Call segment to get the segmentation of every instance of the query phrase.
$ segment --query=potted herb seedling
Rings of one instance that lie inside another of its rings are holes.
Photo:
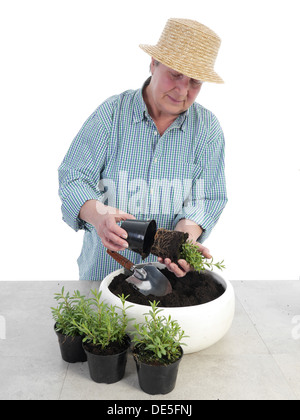
[[[71,363],[80,362],[84,362],[87,360],[86,355],[82,348],[82,332],[75,326],[74,322],[80,323],[83,316],[85,316],[89,308],[88,302],[85,297],[76,289],[71,297],[69,292],[65,292],[64,287],[62,287],[61,293],[56,293],[54,298],[58,303],[58,307],[51,307],[52,315],[55,322],[54,328],[58,338],[62,359],[67,362]]]
[[[221,270],[225,268],[223,262],[213,263],[213,259],[210,261],[203,256],[196,245],[190,240],[188,240],[188,233],[177,231],[173,231],[162,228],[157,230],[154,238],[154,242],[151,249],[152,254],[164,259],[168,258],[173,262],[177,263],[179,259],[184,259],[192,266],[194,270],[200,272],[206,269],[212,270],[216,267]]]
[[[96,290],[91,291],[93,296],[89,301],[90,309],[87,313],[87,316],[82,318],[79,322],[73,321],[74,324],[84,336],[83,341],[83,348],[86,354],[91,378],[96,382],[101,383],[113,383],[122,379],[124,375],[127,361],[127,355],[130,344],[130,339],[126,332],[128,321],[126,313],[124,295],[120,296],[122,306],[117,308],[116,306],[106,304],[105,302],[101,301],[101,293]]]
[[[141,389],[148,394],[166,394],[170,392],[174,389],[176,382],[179,364],[182,358],[183,353],[181,340],[185,337],[184,332],[179,325],[177,321],[171,319],[171,315],[167,317],[159,315],[162,310],[158,308],[158,303],[153,301],[149,313],[145,314],[145,322],[138,324],[134,324],[135,331],[132,340],[134,344],[133,354],[136,364],[139,382]]]

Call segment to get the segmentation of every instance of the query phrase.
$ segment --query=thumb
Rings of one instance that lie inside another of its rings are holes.
[[[118,222],[123,221],[128,219],[132,220],[136,219],[136,217],[128,213],[126,213],[120,210],[119,209],[115,217],[116,222]]]
[[[201,252],[205,258],[210,259],[212,258],[212,255],[211,255],[209,250],[207,250],[209,249],[204,247],[202,251]]]
[[[204,257],[208,259],[211,259],[212,258],[212,254],[211,256],[209,249],[205,247],[201,244],[198,243],[199,250]]]

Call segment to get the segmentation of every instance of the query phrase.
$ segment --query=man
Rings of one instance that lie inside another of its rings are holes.
[[[80,279],[101,280],[110,272],[118,268],[118,264],[106,253],[106,248],[115,251],[124,251],[124,255],[136,264],[142,262],[140,256],[127,249],[126,232],[117,224],[122,220],[133,218],[146,219],[155,219],[159,227],[187,232],[206,258],[211,258],[209,251],[202,244],[217,222],[227,202],[224,169],[224,136],[218,121],[214,115],[195,101],[204,81],[219,83],[223,82],[213,68],[220,44],[220,38],[208,28],[195,21],[183,19],[169,19],[156,46],[140,45],[151,57],[151,76],[138,91],[127,91],[106,100],[87,120],[74,140],[59,169],[60,190],[63,218],[74,230],[84,229],[85,233],[82,251],[78,260]],[[161,261],[179,277],[183,277],[191,268],[186,261],[180,259],[177,266],[168,259]],[[154,261],[154,256],[150,255],[147,261]]]

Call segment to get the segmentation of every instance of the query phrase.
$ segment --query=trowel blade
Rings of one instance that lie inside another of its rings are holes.
[[[147,295],[151,294],[155,296],[163,296],[168,294],[172,292],[172,287],[167,277],[162,274],[154,265],[149,264],[142,267],[142,269],[135,269],[133,275],[132,275],[126,279],[127,282],[133,284],[142,294]]]

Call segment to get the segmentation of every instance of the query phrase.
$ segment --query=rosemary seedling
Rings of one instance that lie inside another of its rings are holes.
[[[55,293],[54,298],[58,303],[58,307],[51,307],[52,316],[55,321],[56,325],[56,331],[66,335],[71,336],[82,335],[81,331],[77,327],[74,323],[80,323],[82,318],[87,316],[89,309],[89,305],[88,301],[85,296],[80,294],[78,290],[74,291],[73,295],[70,295],[70,292],[66,292],[63,286],[60,293]]]
[[[206,269],[213,271],[214,266],[215,267],[222,271],[225,268],[224,261],[216,263],[213,262],[213,257],[210,261],[203,256],[199,250],[198,246],[189,240],[182,244],[181,258],[185,260],[193,267],[195,271],[200,272]]]
[[[158,314],[163,310],[158,308],[159,302],[154,301],[150,302],[151,306],[149,313],[145,314],[145,323],[134,324],[135,332],[132,340],[135,345],[136,353],[138,353],[139,360],[149,363],[158,362],[166,365],[172,363],[180,357],[181,353],[180,345],[186,345],[180,341],[186,336],[177,321],[171,319],[171,316],[167,317]]]
[[[83,341],[100,347],[104,351],[110,343],[115,342],[122,343],[126,334],[126,328],[129,321],[126,313],[125,302],[128,297],[119,296],[122,304],[121,308],[111,305],[109,305],[101,299],[101,291],[93,290],[91,292],[93,296],[89,300],[89,311],[86,317],[83,317],[79,322],[73,321],[74,324],[84,336]],[[120,308],[120,312],[116,310]]]

